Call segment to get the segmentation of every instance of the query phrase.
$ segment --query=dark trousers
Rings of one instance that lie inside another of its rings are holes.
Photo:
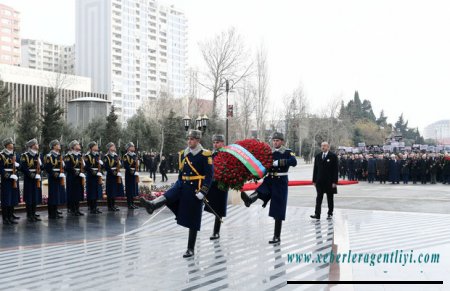
[[[320,216],[321,214],[321,208],[323,199],[323,195],[325,194],[323,190],[320,186],[316,186],[317,195],[316,198],[315,214],[316,216]],[[333,214],[334,206],[334,194],[331,194],[327,193],[328,214],[328,215],[332,215]]]
[[[168,181],[168,177],[165,171],[164,171],[162,173],[161,171],[162,178],[163,183],[164,181]]]
[[[403,174],[402,179],[403,177],[403,184],[408,184],[409,180],[409,175],[407,174]]]
[[[154,182],[156,179],[156,171],[150,171],[150,178],[153,179]]]
[[[375,179],[375,173],[369,172],[368,175],[368,181],[369,183],[373,183]]]

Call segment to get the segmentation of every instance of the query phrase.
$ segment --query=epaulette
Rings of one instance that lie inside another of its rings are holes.
[[[202,154],[207,157],[208,157],[212,156],[212,152],[209,150],[207,150],[203,149]]]

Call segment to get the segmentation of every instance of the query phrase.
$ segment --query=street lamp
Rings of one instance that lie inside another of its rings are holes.
[[[228,145],[228,140],[229,140],[228,136],[229,136],[228,132],[228,128],[229,118],[233,116],[233,111],[232,104],[230,108],[230,106],[228,103],[228,95],[231,90],[232,92],[232,89],[235,84],[233,80],[225,79],[225,83],[226,99],[226,121],[225,140],[225,144]],[[230,82],[232,83],[231,88],[230,86]]]
[[[190,123],[191,122],[191,118],[187,115],[183,118],[183,121],[186,133],[189,129]]]
[[[201,116],[198,116],[196,120],[195,121],[195,128],[198,128],[196,129],[201,130],[202,126],[202,120]]]
[[[206,127],[207,129],[209,119],[206,114],[204,115],[203,116],[201,120],[202,128],[203,132],[206,131]]]

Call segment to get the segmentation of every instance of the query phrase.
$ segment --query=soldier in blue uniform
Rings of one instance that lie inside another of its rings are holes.
[[[216,213],[219,217],[215,218],[213,233],[210,239],[215,240],[220,238],[220,234],[221,218],[226,217],[228,195],[228,191],[219,190],[217,181],[213,181],[209,190],[208,195],[208,202],[210,206]],[[224,147],[225,138],[223,134],[217,134],[213,136],[213,143],[214,151],[212,154],[213,159],[216,157],[220,148]],[[205,206],[205,211],[212,213],[212,210],[208,207]]]
[[[84,188],[85,174],[80,170],[84,167],[84,162],[81,153],[81,147],[78,141],[74,140],[69,143],[69,147],[70,151],[66,154],[64,160],[65,166],[65,170],[67,177],[67,204],[68,212],[75,216],[82,216],[85,214],[79,211],[80,201],[84,201]]]
[[[66,203],[66,192],[64,180],[65,178],[65,173],[60,170],[64,167],[64,163],[61,157],[61,148],[59,140],[52,140],[49,145],[51,151],[46,155],[44,163],[45,171],[47,172],[48,180],[48,211],[49,219],[59,219],[63,217],[58,211],[57,206]],[[63,164],[61,167],[61,162]]]
[[[134,204],[134,197],[138,196],[139,192],[138,184],[137,182],[137,178],[139,175],[138,169],[136,167],[137,156],[135,152],[135,148],[134,143],[130,142],[126,144],[125,148],[127,152],[123,157],[123,163],[125,170],[125,193],[126,193],[128,209],[135,209],[139,208]]]
[[[177,223],[182,226],[189,228],[189,236],[187,250],[183,258],[193,257],[197,233],[200,229],[203,206],[203,200],[209,189],[213,177],[212,154],[209,150],[204,150],[200,143],[201,135],[201,131],[195,130],[191,130],[188,135],[188,148],[179,152],[179,172],[178,179],[174,186],[163,195],[152,201],[147,201],[141,197],[140,201],[150,215],[154,210],[166,204],[173,212],[176,216]]]
[[[2,212],[3,224],[18,224],[15,220],[20,218],[14,215],[14,207],[19,204],[20,197],[19,184],[17,172],[13,174],[13,170],[14,166],[18,171],[20,165],[15,161],[14,156],[14,141],[10,138],[6,138],[8,139],[3,140],[4,150],[0,154],[0,164],[1,186],[1,204]]]
[[[86,186],[87,200],[90,214],[98,214],[102,213],[97,206],[97,200],[102,198],[103,189],[102,188],[102,175],[101,166],[103,163],[100,158],[97,143],[93,141],[88,144],[89,150],[84,157],[86,178]]]
[[[108,211],[115,212],[121,210],[115,206],[115,201],[116,197],[124,197],[124,190],[122,178],[122,173],[120,172],[121,162],[120,158],[116,152],[116,147],[114,143],[111,142],[106,145],[108,152],[103,158],[103,165],[106,172],[106,188]]]
[[[247,207],[248,207],[259,198],[264,202],[263,207],[265,207],[268,202],[271,201],[269,215],[275,219],[274,238],[268,243],[273,244],[280,243],[280,238],[282,223],[285,218],[288,194],[288,170],[290,166],[295,167],[297,163],[295,155],[291,150],[284,147],[284,134],[277,132],[275,132],[272,137],[273,149],[273,166],[269,171],[262,184],[258,187],[254,193],[248,195],[244,192],[241,192],[241,197]]]
[[[28,222],[42,221],[41,220],[36,212],[36,206],[42,203],[41,174],[38,171],[42,164],[41,160],[39,156],[39,145],[37,139],[33,139],[25,143],[28,151],[22,154],[20,160],[20,168],[24,175],[23,198],[26,204],[27,218]]]

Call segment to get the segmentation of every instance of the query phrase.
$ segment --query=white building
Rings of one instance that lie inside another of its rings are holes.
[[[76,61],[75,70],[78,75],[92,77],[94,91],[108,94],[119,115],[122,117],[121,121],[126,122],[145,101],[170,94],[177,98],[186,95],[186,87],[187,25],[185,16],[179,11],[172,7],[163,7],[153,0],[77,0],[76,4]]]
[[[17,118],[22,104],[26,102],[31,102],[35,105],[38,112],[43,113],[45,98],[45,94],[52,88],[58,88],[58,102],[62,106],[66,113],[69,100],[88,96],[108,100],[107,94],[93,93],[91,90],[91,80],[90,78],[44,71],[10,65],[0,64],[0,78],[10,93],[10,102],[12,109],[16,114]]]
[[[70,74],[74,74],[75,58],[74,46],[60,45],[42,41],[40,40],[26,39],[22,39],[21,52],[22,57],[21,60],[21,66],[33,69]]]
[[[450,120],[441,120],[428,125],[424,130],[424,138],[426,139],[430,139],[437,140],[438,143],[443,144],[450,144]]]

